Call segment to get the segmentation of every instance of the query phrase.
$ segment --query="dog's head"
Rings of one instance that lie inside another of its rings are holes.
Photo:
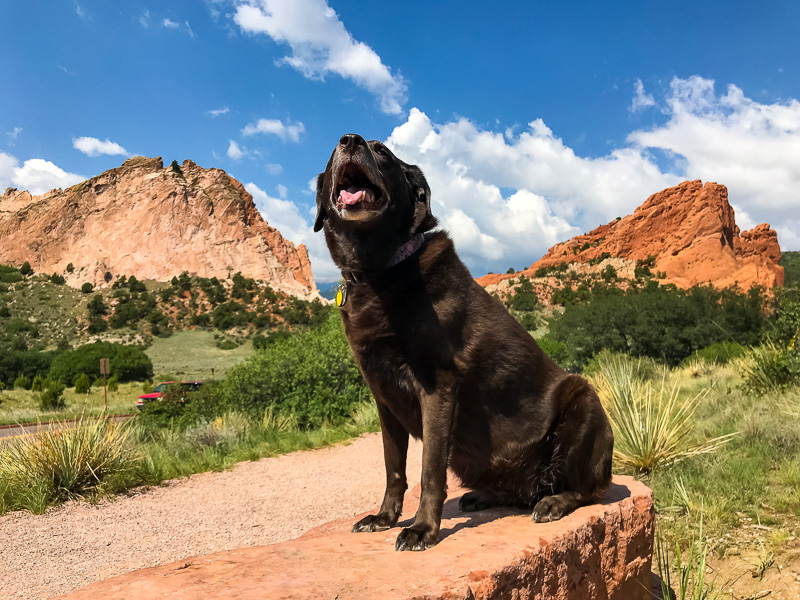
[[[403,244],[414,234],[433,228],[437,223],[430,210],[430,189],[420,169],[397,158],[385,145],[378,141],[366,141],[356,133],[343,135],[333,152],[324,172],[318,176],[316,202],[318,207],[313,231],[325,228],[327,237],[333,233],[343,234],[352,239],[360,238],[362,244],[369,238],[380,239],[384,247]]]

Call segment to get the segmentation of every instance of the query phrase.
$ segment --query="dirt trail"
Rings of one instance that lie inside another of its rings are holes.
[[[198,474],[147,490],[138,490],[95,506],[73,501],[38,516],[21,511],[0,517],[0,598],[12,600],[45,599],[83,587],[89,583],[140,568],[154,566],[197,555],[241,547],[262,545],[288,540],[321,523],[375,509],[381,502],[385,479],[380,434],[368,434],[350,444],[242,463],[227,472]],[[419,481],[422,444],[411,442],[408,465],[409,489]]]

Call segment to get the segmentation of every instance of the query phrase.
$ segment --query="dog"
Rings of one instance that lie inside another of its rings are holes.
[[[469,491],[460,498],[459,508],[468,512],[502,504],[529,508],[535,522],[554,521],[579,507],[599,500],[610,484],[613,437],[609,421],[593,388],[581,377],[568,373],[552,361],[514,318],[473,279],[431,211],[431,191],[421,169],[400,160],[380,141],[367,141],[357,134],[342,135],[323,173],[317,177],[315,233],[322,229],[332,258],[344,276],[337,295],[346,336],[359,367],[378,405],[386,470],[386,491],[378,512],[355,523],[353,532],[383,531],[395,526],[401,513],[406,488],[406,463],[409,434],[423,442],[420,504],[412,525],[401,530],[396,540],[396,550],[424,550],[437,544],[446,489],[446,473],[449,466]]]

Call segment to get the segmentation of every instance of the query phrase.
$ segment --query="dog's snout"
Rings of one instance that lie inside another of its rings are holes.
[[[352,152],[357,146],[362,145],[366,145],[365,141],[360,135],[356,134],[346,134],[341,137],[339,141],[339,145],[346,151]]]

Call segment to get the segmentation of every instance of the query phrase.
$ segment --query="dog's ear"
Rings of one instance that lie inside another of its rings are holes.
[[[431,214],[430,202],[431,200],[431,190],[420,168],[414,165],[405,165],[405,171],[406,177],[416,201],[421,202],[425,207],[427,214]]]
[[[323,223],[327,216],[327,212],[324,206],[323,190],[324,186],[324,179],[325,173],[320,173],[317,179],[316,200],[317,208],[317,212],[313,228],[313,232],[317,232],[323,227]]]

